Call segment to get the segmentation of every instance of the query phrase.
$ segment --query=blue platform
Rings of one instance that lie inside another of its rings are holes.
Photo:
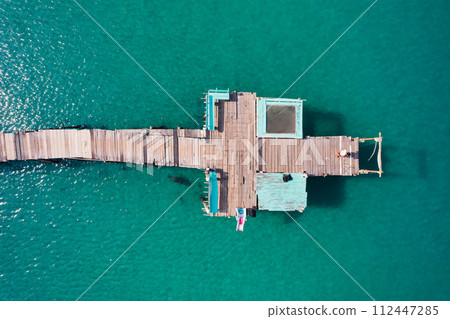
[[[211,172],[209,175],[209,207],[210,213],[217,213],[218,211],[218,185],[217,176],[216,172]]]
[[[306,182],[307,178],[306,175],[299,173],[291,173],[292,180],[285,182],[283,180],[283,173],[256,173],[256,192],[258,199],[258,209],[262,210],[277,211],[303,211],[307,204]]]
[[[206,129],[209,130],[214,130],[214,108],[216,101],[221,100],[229,100],[229,90],[220,90],[217,89],[213,90],[208,90],[208,92],[206,96],[206,105],[207,103],[206,111]]]

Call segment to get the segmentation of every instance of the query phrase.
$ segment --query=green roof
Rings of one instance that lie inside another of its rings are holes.
[[[283,180],[283,175],[288,175],[281,173],[256,173],[256,192],[258,200],[258,209],[262,210],[277,211],[302,211],[307,206],[306,175],[299,173],[291,173],[292,180],[285,182]]]

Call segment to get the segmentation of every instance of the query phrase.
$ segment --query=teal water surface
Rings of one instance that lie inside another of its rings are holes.
[[[285,97],[306,98],[304,113],[304,135],[344,135],[370,137],[383,133],[383,179],[375,176],[308,178],[308,206],[304,213],[292,215],[366,291],[368,295],[283,212],[259,212],[256,218],[249,219],[244,233],[236,232],[234,219],[202,217],[201,204],[203,173],[197,170],[162,168],[147,174],[123,164],[78,162],[55,164],[32,162],[0,163],[0,300],[75,300],[189,187],[169,180],[168,176],[179,176],[196,183],[153,227],[82,296],[81,300],[370,300],[369,294],[377,300],[446,300],[450,299],[448,182],[449,134],[449,1],[380,0],[286,93]],[[200,124],[204,113],[202,93],[213,87],[255,92],[260,96],[277,97],[374,2],[370,0],[264,1],[167,1],[121,0],[97,1],[77,0]],[[112,129],[157,126],[199,128],[73,1],[0,1],[0,132],[80,125]],[[372,145],[361,147],[361,167],[370,169],[375,164],[366,162],[372,150]]]

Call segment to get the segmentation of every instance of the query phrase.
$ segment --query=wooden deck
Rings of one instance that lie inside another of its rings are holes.
[[[205,131],[201,130],[169,129],[106,130],[95,129],[89,130],[65,129],[51,129],[28,132],[0,133],[0,161],[19,160],[68,159],[97,160],[107,162],[124,162],[140,164],[147,164],[161,166],[177,166],[201,168],[205,165],[200,159],[200,146],[205,144]],[[190,154],[190,156],[179,156],[180,151],[184,154]]]
[[[235,216],[235,210],[237,207],[256,208],[256,183],[255,179],[257,167],[257,157],[251,154],[257,154],[256,129],[255,121],[256,119],[256,94],[252,93],[231,93],[229,101],[219,102],[218,109],[218,121],[219,125],[217,130],[211,132],[207,142],[208,147],[215,147],[214,151],[210,151],[204,155],[214,154],[214,158],[209,160],[211,167],[217,169],[220,174],[219,203],[219,215]]]
[[[359,139],[344,136],[322,137],[308,137],[304,139],[270,138],[257,138],[256,121],[256,94],[232,92],[228,101],[219,101],[215,110],[215,130],[162,129],[106,130],[51,129],[28,132],[0,133],[0,161],[26,160],[69,159],[135,163],[141,165],[174,166],[202,169],[212,169],[217,171],[219,187],[219,216],[234,216],[236,207],[257,208],[256,189],[256,172],[277,173],[305,173],[311,176],[339,175],[348,176],[359,174]],[[350,151],[351,157],[339,158],[335,154],[343,149]]]
[[[261,171],[272,173],[306,173],[310,176],[325,176],[329,175],[350,176],[359,174],[359,139],[343,136],[334,136],[330,137],[308,137],[305,139],[261,139],[259,167],[257,168]],[[348,150],[351,154],[350,157],[336,157],[336,153],[344,149]]]

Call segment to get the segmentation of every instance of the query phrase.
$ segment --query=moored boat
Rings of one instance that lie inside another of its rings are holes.
[[[242,231],[244,230],[244,226],[246,219],[246,208],[236,208],[236,216],[237,224],[236,231]]]

